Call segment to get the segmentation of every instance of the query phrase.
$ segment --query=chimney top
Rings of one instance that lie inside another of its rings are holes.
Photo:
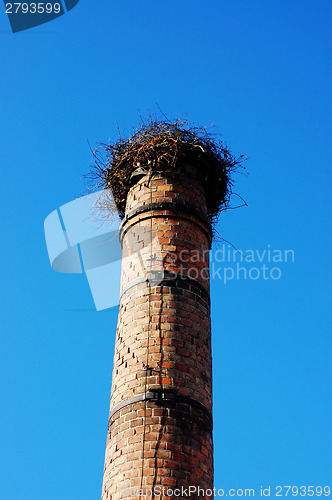
[[[135,184],[142,176],[165,172],[169,174],[184,173],[198,180],[205,190],[210,221],[214,223],[221,211],[227,209],[232,191],[232,174],[243,167],[244,156],[235,157],[227,146],[204,128],[191,125],[186,121],[178,120],[171,122],[151,118],[144,120],[132,136],[126,139],[120,137],[115,144],[103,144],[94,152],[95,164],[92,174],[104,188],[112,190],[114,198],[120,217],[124,216],[127,195],[131,186]]]

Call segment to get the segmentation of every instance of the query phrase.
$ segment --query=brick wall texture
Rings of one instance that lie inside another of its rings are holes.
[[[106,448],[102,500],[126,498],[139,498],[138,490],[149,491],[152,487],[185,488],[198,485],[205,490],[213,488],[212,402],[212,367],[209,289],[209,250],[211,242],[211,229],[208,221],[205,194],[197,181],[181,173],[164,173],[150,177],[144,176],[131,188],[127,198],[126,213],[120,233],[123,250],[121,290],[113,369],[109,427]],[[151,276],[151,270],[159,272],[157,281],[148,282],[146,278]],[[161,496],[148,495],[144,498],[175,498],[164,492]],[[144,394],[158,394],[154,399],[142,400]],[[207,495],[191,494],[190,498],[211,498]],[[136,401],[127,404],[128,400],[138,396]],[[163,400],[165,394],[171,396]],[[176,498],[189,498],[181,495]]]

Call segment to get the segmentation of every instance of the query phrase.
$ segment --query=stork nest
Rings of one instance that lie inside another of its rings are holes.
[[[98,181],[96,187],[111,189],[119,215],[122,219],[125,213],[126,199],[130,188],[134,181],[134,176],[172,171],[177,172],[195,171],[195,176],[203,186],[206,194],[209,218],[212,223],[216,222],[220,212],[229,208],[233,185],[232,175],[240,169],[244,169],[243,164],[246,156],[235,157],[227,146],[204,128],[189,125],[187,121],[178,121],[172,122],[150,118],[141,122],[140,126],[128,140],[121,137],[113,144],[102,143],[93,153],[94,157],[94,164],[89,176]]]

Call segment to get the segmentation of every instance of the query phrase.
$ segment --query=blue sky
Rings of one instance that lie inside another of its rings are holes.
[[[327,1],[206,0],[158,2],[131,0],[116,2],[82,0],[69,14],[40,27],[13,35],[3,6],[0,11],[1,65],[0,134],[2,241],[2,325],[0,359],[1,415],[0,500],[87,500],[100,498],[107,425],[117,308],[96,313],[85,276],[56,274],[50,267],[42,227],[47,214],[85,192],[82,175],[88,171],[91,157],[87,143],[117,138],[117,123],[129,133],[141,113],[158,112],[157,103],[170,118],[181,116],[208,127],[213,123],[236,154],[247,154],[249,176],[237,176],[236,190],[247,200],[248,207],[224,213],[218,224],[219,235],[241,249],[294,249],[295,261],[280,264],[282,275],[279,280],[211,280],[213,329],[215,485],[220,488],[256,488],[280,485],[332,485],[331,380],[331,108],[331,4]]]

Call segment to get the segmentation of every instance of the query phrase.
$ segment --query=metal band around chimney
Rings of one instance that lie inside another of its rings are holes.
[[[153,280],[150,286],[176,286],[180,287],[186,284],[191,286],[196,289],[195,293],[199,292],[199,295],[203,295],[206,301],[210,304],[210,296],[208,291],[201,282],[193,278],[180,274],[173,275],[176,273],[170,273],[164,270],[164,275],[162,280],[155,285],[153,285]],[[146,276],[132,281],[126,286],[122,289],[119,299],[119,303],[123,296],[132,288],[138,285],[149,281]]]
[[[156,202],[141,206],[127,214],[122,221],[119,232],[119,238],[121,245],[124,236],[126,232],[125,227],[128,221],[139,215],[149,212],[149,219],[151,216],[151,212],[165,210],[175,212],[182,212],[195,217],[201,222],[201,228],[207,235],[210,246],[212,241],[212,227],[208,217],[193,204],[176,201],[177,202]],[[153,218],[168,217],[180,219],[188,219],[179,213],[175,213],[171,215],[159,214],[153,214]]]
[[[110,414],[109,419],[109,423],[114,415],[123,408],[129,405],[134,404],[140,402],[149,401],[159,403],[170,401],[187,404],[188,405],[197,408],[205,414],[209,421],[212,431],[213,420],[211,412],[201,403],[195,399],[190,397],[179,394],[172,390],[160,390],[156,389],[158,390],[153,390],[144,394],[141,394],[125,400],[120,403],[114,407]]]

